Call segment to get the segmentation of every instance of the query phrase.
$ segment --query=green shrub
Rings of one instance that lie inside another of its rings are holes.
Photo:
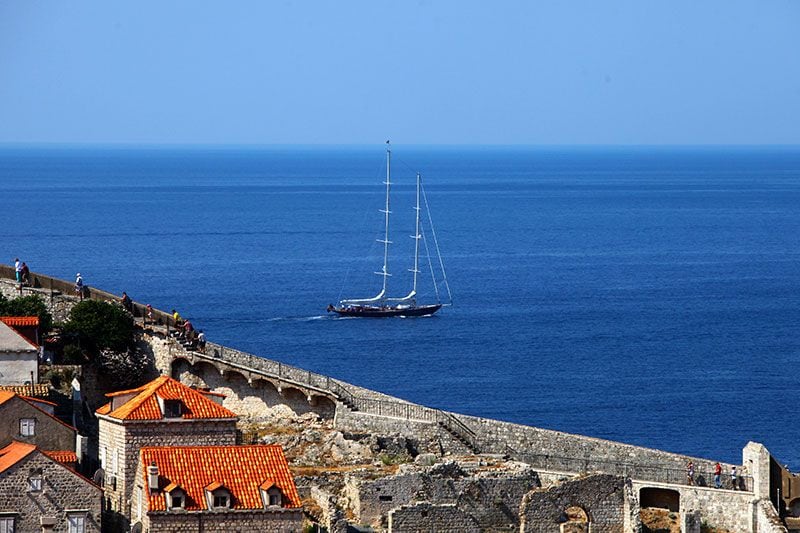
[[[69,314],[69,319],[65,325],[65,332],[75,334],[79,337],[81,344],[95,354],[103,350],[111,350],[117,352],[125,352],[133,345],[134,335],[134,325],[132,316],[119,306],[106,302],[94,300],[85,300],[75,305]]]
[[[0,294],[0,315],[7,316],[38,316],[40,324],[39,329],[41,336],[50,331],[52,324],[52,316],[48,311],[45,302],[37,295],[31,295],[8,300]]]

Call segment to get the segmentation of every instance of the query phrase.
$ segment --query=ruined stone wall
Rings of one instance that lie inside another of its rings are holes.
[[[66,533],[68,529],[68,517],[71,511],[88,511],[74,514],[85,516],[86,531],[99,533],[101,529],[101,507],[102,493],[101,489],[64,466],[46,457],[40,451],[35,451],[9,468],[0,473],[0,514],[10,513],[16,518],[14,531],[25,532],[34,532],[42,530],[40,519],[46,517],[55,517],[53,533]],[[30,491],[29,480],[32,472],[41,476],[42,491]]]
[[[420,502],[412,505],[399,507],[389,514],[387,529],[389,533],[413,533],[426,532],[449,533],[479,533],[487,530],[480,527],[474,518],[453,504],[432,504],[428,502]]]
[[[493,471],[468,472],[455,462],[438,464],[426,469],[421,469],[373,480],[365,480],[350,476],[346,481],[345,492],[358,523],[367,523],[377,527],[385,527],[391,510],[419,502],[454,505],[465,515],[471,517],[471,522],[488,531],[518,527],[519,506],[524,495],[532,488],[540,485],[537,474],[525,465],[515,465]]]
[[[524,497],[520,513],[521,519],[520,531],[524,533],[534,532],[549,533],[557,531],[561,524],[567,521],[567,508],[578,507],[584,511],[591,525],[591,531],[597,533],[622,533],[625,521],[624,510],[624,481],[622,477],[607,475],[592,475],[563,483],[547,489],[535,489]]]

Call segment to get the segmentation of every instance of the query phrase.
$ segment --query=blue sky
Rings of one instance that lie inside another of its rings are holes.
[[[462,0],[386,1],[139,1],[135,2],[0,0],[0,142],[271,144],[373,144],[387,138],[406,144],[800,144],[800,1],[746,1],[556,0],[477,2]]]

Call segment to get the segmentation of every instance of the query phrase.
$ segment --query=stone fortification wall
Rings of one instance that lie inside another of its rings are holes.
[[[623,478],[619,476],[601,475],[594,475],[562,483],[557,486],[545,489],[535,489],[524,497],[520,513],[521,517],[520,531],[524,533],[549,533],[559,530],[561,525],[568,521],[569,509],[577,507],[586,515],[581,518],[590,522],[591,532],[602,533],[623,533],[625,502],[625,490]]]
[[[755,531],[758,533],[788,533],[787,529],[781,521],[775,508],[771,501],[767,499],[760,499],[755,504]]]
[[[430,436],[439,440],[444,452],[461,452],[470,449],[482,452],[504,453],[542,469],[575,473],[588,472],[601,472],[663,482],[685,483],[685,465],[690,458],[694,461],[698,484],[712,484],[713,461],[599,439],[487,419],[447,413],[408,402],[321,375],[218,345],[209,343],[206,351],[218,368],[228,367],[229,372],[214,381],[210,372],[196,372],[199,366],[196,362],[182,371],[184,379],[189,380],[192,373],[201,382],[229,395],[228,406],[248,417],[287,407],[295,412],[315,411],[322,416],[330,416],[331,404],[314,398],[337,398],[335,421],[340,428],[358,431],[366,428],[386,433],[400,433],[411,437]],[[177,352],[169,339],[154,333],[146,338],[152,344],[156,366],[163,373],[172,373],[172,359],[188,356]],[[247,369],[257,369],[277,376],[278,387],[294,388],[307,397],[305,405],[290,394],[274,395],[266,385],[258,393],[253,387],[260,375]],[[466,433],[474,435],[470,446],[451,431],[443,431],[442,418],[454,420],[466,428]],[[35,284],[60,290],[70,295],[71,283],[34,274]],[[117,299],[115,295],[91,289],[89,294],[92,298]],[[13,277],[13,271],[7,266],[0,268],[0,276]],[[158,318],[169,324],[166,313],[158,312]],[[3,288],[14,290],[15,284],[6,282]],[[54,302],[66,296],[56,294],[50,301]],[[739,466],[741,476],[746,477],[748,472]],[[722,466],[727,473],[731,465],[726,464]]]
[[[699,513],[702,522],[709,526],[735,533],[749,533],[753,531],[754,498],[753,493],[714,488],[685,486],[679,487],[672,485],[648,482],[632,481],[633,495],[639,495],[642,488],[662,488],[680,492],[680,510],[681,514]]]

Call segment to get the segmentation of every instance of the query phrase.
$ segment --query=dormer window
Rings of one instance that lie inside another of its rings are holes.
[[[186,493],[181,487],[174,483],[172,483],[164,489],[165,493],[167,510],[181,510],[185,508],[186,502]]]
[[[268,507],[281,507],[283,496],[280,488],[271,481],[267,480],[259,486],[261,494],[262,502],[265,508]]]
[[[229,508],[229,498],[228,494],[217,493],[219,494],[214,494],[213,499],[213,508]]]
[[[221,484],[223,483],[215,482],[205,487],[208,506],[211,509],[225,509],[231,507],[231,496],[229,490]]]
[[[182,403],[180,400],[168,399],[164,399],[164,418],[180,418],[182,415]]]

